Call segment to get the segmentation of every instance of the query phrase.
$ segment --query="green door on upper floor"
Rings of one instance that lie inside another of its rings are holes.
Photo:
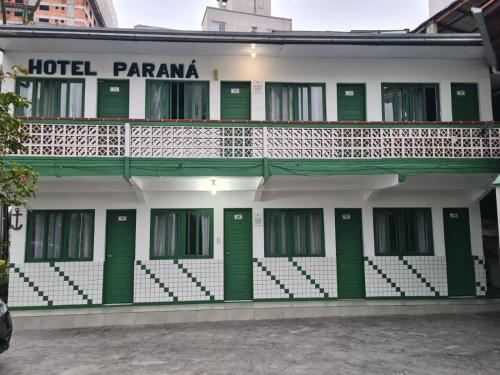
[[[252,300],[253,296],[252,254],[252,209],[226,209],[224,212],[224,293],[226,301]]]
[[[360,299],[365,297],[364,261],[363,258],[363,243],[362,236],[363,232],[362,225],[362,209],[335,209],[336,256],[337,262],[338,299]]]
[[[338,84],[337,89],[337,96],[338,118],[339,121],[366,121],[366,103],[365,84]]]
[[[480,121],[479,111],[478,90],[477,84],[463,83],[454,83],[451,85],[452,95],[452,103],[453,121]]]
[[[249,82],[221,82],[221,120],[251,120],[251,88]]]
[[[106,235],[106,243],[104,277],[104,283],[103,304],[124,304],[133,302],[134,276],[135,246],[136,220],[136,210],[107,210]]]
[[[129,80],[98,80],[98,103],[97,116],[100,118],[129,118]]]
[[[475,296],[475,278],[474,263],[471,251],[471,242],[469,218],[469,212],[468,208],[446,208],[443,210],[444,220],[444,229],[448,284],[448,295],[451,297],[456,297]]]

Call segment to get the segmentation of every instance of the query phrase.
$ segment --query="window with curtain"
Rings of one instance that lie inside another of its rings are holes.
[[[212,257],[213,227],[213,210],[207,209],[162,210],[153,210],[151,220],[152,224],[151,255],[151,259],[178,258],[191,258]]]
[[[16,115],[28,117],[83,117],[84,113],[84,80],[52,79],[18,78],[16,84],[17,88],[16,90],[17,94],[25,98],[31,103],[29,107],[25,108],[16,108]]]
[[[275,121],[324,121],[326,116],[326,109],[324,100],[325,96],[325,84],[319,84],[281,83],[266,83],[266,93],[267,119]]]
[[[373,214],[374,220],[375,244],[375,249],[376,255],[433,255],[432,215],[430,208],[374,208]]]
[[[389,84],[385,83],[382,85],[383,105],[383,109],[384,121],[440,121],[440,113],[438,84]]]
[[[94,216],[94,211],[50,211],[46,210],[42,211],[37,210],[28,212],[28,235],[26,257],[26,261],[38,262],[92,260],[93,256]]]
[[[264,213],[265,237],[265,255],[269,257],[292,257],[324,256],[323,211],[320,209],[266,209]]]
[[[147,105],[146,112],[147,119],[181,119],[204,120],[209,119],[209,82],[203,82],[167,81],[155,80],[148,80],[146,84]]]

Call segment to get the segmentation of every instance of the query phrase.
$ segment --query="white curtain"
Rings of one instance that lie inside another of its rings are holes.
[[[81,216],[81,257],[88,258],[91,256],[91,251],[93,239],[92,237],[93,231],[93,215],[90,213],[82,213]]]
[[[29,106],[26,108],[21,109],[22,115],[27,117],[31,117],[32,115],[32,109],[33,95],[34,87],[33,82],[24,81],[20,81],[20,89],[19,94],[23,97],[30,102]]]
[[[309,213],[309,231],[310,237],[311,255],[320,255],[322,251],[322,238],[321,215],[318,211],[318,213]]]
[[[388,235],[390,230],[389,225],[388,215],[386,213],[378,212],[374,214],[375,229],[376,233],[375,238],[378,242],[376,247],[379,251],[380,254],[386,254],[388,249],[389,241]]]
[[[33,259],[39,259],[43,258],[43,250],[45,238],[45,224],[46,218],[45,214],[41,213],[33,213],[33,219],[31,241],[31,254]]]
[[[80,230],[80,218],[78,213],[71,213],[69,216],[69,223],[68,246],[68,256],[71,258],[76,258],[80,256],[80,239],[81,235]]]
[[[298,120],[301,121],[309,121],[309,92],[308,87],[299,87],[299,116]]]
[[[158,257],[165,256],[166,231],[166,214],[156,214],[155,218],[154,237],[154,255]]]
[[[209,256],[210,246],[210,217],[208,213],[203,213],[200,215],[201,225],[201,255],[205,256]]]
[[[73,82],[69,84],[69,108],[68,117],[83,117],[83,110],[82,106],[83,96],[83,83]],[[61,96],[66,95],[65,91],[61,89]],[[63,110],[62,101],[61,99],[61,111]]]
[[[269,101],[268,107],[269,105],[270,120],[275,121],[279,121],[280,119],[280,106],[281,102],[280,97],[280,87],[276,86],[271,86],[270,90]]]
[[[432,227],[431,223],[430,216],[425,210],[416,210],[415,215],[415,229],[414,227],[416,238],[417,252],[420,254],[426,254],[431,252],[431,242],[430,233],[432,233]]]
[[[162,93],[162,83],[152,83],[150,87],[150,110],[149,117],[153,119],[160,119],[162,114],[161,115]]]
[[[306,255],[306,230],[305,215],[301,213],[292,213],[293,236],[294,240],[293,245],[293,255],[296,256]]]
[[[175,212],[171,212],[168,215],[167,230],[166,234],[164,229],[162,232],[162,237],[161,241],[165,241],[165,235],[168,239],[167,250],[167,256],[175,256],[179,251],[179,232],[180,218],[180,214]],[[166,228],[163,225],[162,228]]]
[[[312,121],[324,121],[323,113],[324,115],[323,107],[324,109],[323,98],[323,88],[319,86],[312,86],[311,89],[311,117]]]
[[[47,259],[58,259],[61,257],[62,235],[63,217],[63,213],[49,213],[48,218],[48,228],[47,251]]]

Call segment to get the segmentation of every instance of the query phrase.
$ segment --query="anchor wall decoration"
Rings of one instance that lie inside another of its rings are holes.
[[[19,230],[23,228],[23,225],[19,223],[19,218],[23,216],[24,215],[20,212],[20,208],[15,208],[15,213],[11,214],[11,229],[18,231]],[[12,218],[15,218],[15,224],[13,224],[13,222]]]

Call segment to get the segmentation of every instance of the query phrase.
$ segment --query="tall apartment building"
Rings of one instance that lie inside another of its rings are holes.
[[[34,23],[39,24],[50,24],[52,25],[90,27],[117,27],[117,15],[112,0],[44,0],[35,14]],[[12,24],[22,24],[23,16],[24,12],[35,4],[37,0],[5,0],[6,4],[7,23]]]
[[[202,30],[207,31],[245,32],[255,31],[254,32],[292,31],[292,20],[287,18],[275,17],[271,16],[271,0],[219,0],[219,4],[218,8],[212,7],[207,7],[202,23]]]

